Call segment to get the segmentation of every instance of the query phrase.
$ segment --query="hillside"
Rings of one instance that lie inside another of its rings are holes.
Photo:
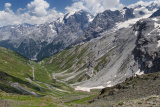
[[[106,106],[112,105],[116,106],[121,105],[126,107],[129,106],[134,106],[141,107],[142,105],[145,106],[158,106],[160,105],[159,100],[160,102],[160,84],[159,86],[160,78],[160,73],[158,72],[156,73],[146,74],[144,75],[128,78],[122,83],[117,85],[113,87],[104,88],[97,97],[93,98],[95,99],[90,101],[91,105],[97,106],[101,105]]]
[[[82,82],[79,84],[85,87],[91,87],[104,86],[104,87],[116,84],[123,81],[127,77],[132,76],[139,69],[135,69],[135,71],[131,72],[131,68],[130,67],[128,67],[133,65],[132,61],[134,60],[134,56],[132,53],[133,49],[134,50],[137,37],[133,27],[129,28],[123,29],[109,34],[104,32],[103,37],[95,39],[91,41],[74,47],[66,50],[42,61],[42,63],[46,68],[52,70],[54,74],[55,72],[55,77],[62,80],[72,84],[77,84],[75,83]],[[113,81],[113,83],[105,83],[105,81]]]
[[[61,107],[65,106],[78,107],[99,107],[103,106],[108,107],[113,106],[124,106],[128,107],[133,106],[160,106],[160,65],[160,19],[158,5],[155,1],[151,4],[129,6],[122,9],[113,11],[109,10],[97,14],[94,19],[90,13],[83,10],[66,14],[53,22],[39,25],[31,25],[27,24],[7,26],[0,28],[0,54],[0,107],[11,106],[19,107],[28,106],[34,107],[45,106],[51,107],[56,106]]]
[[[79,45],[74,46],[71,48],[61,52],[53,56],[42,61],[42,65],[44,65],[48,69],[53,71],[55,77],[68,83],[72,84],[76,90],[91,89],[97,87],[110,87],[122,82],[127,78],[136,75],[140,75],[149,73],[153,72],[157,72],[160,70],[159,66],[159,30],[160,24],[159,17],[154,18],[142,19],[136,22],[132,27],[126,28],[121,29],[111,33],[104,32],[100,35],[104,35],[103,36],[92,40],[86,43],[83,43]]]
[[[5,104],[9,106],[18,106],[23,105],[34,106],[49,105],[51,106],[56,105],[60,105],[62,104],[58,104],[59,100],[54,101],[53,98],[63,97],[61,98],[64,100],[68,100],[68,95],[72,95],[71,99],[74,98],[80,97],[80,98],[85,95],[89,96],[91,94],[87,94],[72,92],[72,93],[70,92],[74,90],[72,88],[64,83],[62,83],[53,79],[52,76],[51,71],[49,71],[39,64],[34,62],[30,61],[19,54],[8,49],[7,49],[0,47],[0,106],[4,106]],[[79,96],[76,95],[78,94]]]

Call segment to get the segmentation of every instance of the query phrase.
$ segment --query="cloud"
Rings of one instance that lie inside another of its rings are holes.
[[[47,14],[47,10],[49,7],[50,6],[46,1],[42,0],[35,0],[33,1],[27,5],[27,7],[30,11],[31,15],[35,15],[39,17],[45,16]]]
[[[0,27],[8,25],[20,24],[24,23],[35,24],[42,24],[46,22],[51,22],[64,15],[63,14],[63,13],[56,11],[55,8],[49,9],[49,3],[48,3],[44,0],[35,0],[26,5],[26,8],[22,9],[22,8],[17,9],[17,13],[15,13],[11,10],[11,6],[13,6],[9,3],[5,3],[4,8],[4,10],[0,11]]]
[[[4,7],[6,12],[13,13],[11,9],[10,10],[11,4],[9,3],[5,3]]]
[[[0,26],[10,25],[19,24],[20,24],[20,17],[19,17],[12,13],[4,11],[0,11]]]
[[[11,10],[12,4],[10,3],[5,3],[4,8],[4,10],[1,10],[0,13],[0,27],[2,26],[18,24],[26,23],[33,24],[42,24],[46,22],[50,22],[54,21],[58,18],[63,16],[64,14],[55,10],[57,9],[55,8],[50,9],[50,4],[44,0],[33,0],[33,1],[27,4],[26,7],[27,8],[21,8],[17,9],[17,12],[15,13]],[[66,12],[74,12],[82,9],[90,12],[95,15],[100,12],[102,12],[107,9],[115,10],[116,9],[120,9],[124,7],[124,5],[120,3],[120,0],[72,0],[74,1],[72,5],[65,8],[66,10]],[[136,5],[145,4],[147,5],[148,4],[152,2],[147,2],[139,1],[139,2],[133,5],[130,5],[131,7]],[[155,2],[160,4],[160,0],[155,0]]]
[[[139,6],[139,5],[146,6],[150,5],[151,3],[155,3],[159,5],[160,7],[160,0],[148,1],[143,1],[141,0],[137,2],[137,3],[129,5],[128,7],[133,8]]]
[[[82,10],[87,10],[88,11],[87,7],[84,6],[83,2],[76,2],[74,3],[73,3],[71,7],[68,6],[65,8],[67,12],[73,12],[78,11],[84,9]]]
[[[5,7],[4,5],[5,8],[10,8],[11,6],[11,4],[9,3],[5,3]]]
[[[84,9],[89,11],[94,14],[101,12],[102,12],[107,9],[116,10],[114,9],[119,9],[124,7],[124,5],[120,3],[120,0],[74,0],[74,4],[73,2],[72,6],[68,7],[65,8],[67,12],[69,12],[73,10],[77,10]]]
[[[19,17],[23,17],[20,19],[24,20],[21,22],[25,23],[34,24],[42,24],[46,22],[51,22],[57,19],[58,18],[63,16],[63,13],[59,12],[58,12],[54,9],[50,9],[49,12],[48,10],[46,15],[42,17],[38,17],[33,15],[30,15],[30,13],[26,12]]]

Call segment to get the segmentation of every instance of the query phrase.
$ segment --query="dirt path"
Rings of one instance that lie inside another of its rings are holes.
[[[33,74],[32,72],[33,76],[33,81],[35,81],[35,77],[34,72],[35,71],[33,65],[32,68]]]

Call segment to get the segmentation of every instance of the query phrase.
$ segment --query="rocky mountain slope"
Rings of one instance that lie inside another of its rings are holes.
[[[99,13],[91,23],[91,15],[85,11],[80,11],[74,14],[67,14],[62,18],[58,19],[56,22],[43,24],[38,26],[25,24],[18,26],[10,26],[1,28],[0,31],[1,40],[0,45],[16,51],[31,59],[42,59],[45,57],[55,54],[54,56],[45,59],[38,63],[30,61],[19,54],[8,49],[0,48],[0,107],[6,104],[10,104],[16,106],[24,105],[31,106],[87,106],[111,106],[113,105],[120,106],[124,104],[128,105],[127,100],[134,100],[135,98],[139,101],[138,104],[142,104],[141,100],[144,96],[146,100],[152,101],[147,97],[155,95],[158,97],[154,98],[159,101],[159,73],[160,67],[159,68],[160,40],[160,16],[158,16],[157,5],[153,4],[147,6],[140,6],[133,8],[129,8],[125,7],[122,11],[113,11],[107,10],[103,13]],[[102,89],[99,95],[92,100],[91,99],[97,94],[98,89]],[[79,90],[91,92],[90,93],[78,91]],[[158,106],[159,103],[152,103]],[[90,104],[86,103],[90,100]]]
[[[47,23],[39,25],[34,25],[24,24],[20,25],[8,26],[0,28],[0,46],[11,49],[11,50],[15,51],[32,60],[41,60],[45,58],[53,55],[57,53],[62,51],[71,45],[72,46],[80,43],[85,42],[97,37],[103,36],[103,32],[107,32],[109,33],[122,28],[127,27],[133,24],[137,21],[142,18],[148,18],[152,13],[158,9],[158,5],[153,3],[153,4],[146,6],[138,6],[133,8],[127,7],[126,7],[121,10],[111,11],[112,10],[107,10],[102,13],[97,14],[93,20],[94,16],[87,12],[82,10],[74,13],[74,14],[69,13],[62,17],[51,23]],[[126,23],[122,26],[123,24],[121,23]]]
[[[141,75],[145,73],[158,72],[159,70],[159,65],[158,67],[159,61],[159,24],[160,22],[158,17],[154,18],[142,19],[135,24],[129,28],[124,28],[115,32],[111,33],[105,32],[101,33],[101,37],[94,39],[87,43],[81,44],[57,54],[54,56],[43,61],[43,65],[47,68],[53,70],[55,77],[62,80],[72,84],[74,86],[78,86],[74,89],[79,90],[90,91],[90,89],[98,88],[109,87],[113,86],[124,81],[125,79],[134,75]]]
[[[109,32],[107,33],[113,32],[118,29],[125,28],[134,24],[134,23],[142,18],[147,18],[153,14],[159,7],[160,6],[155,3],[153,3],[147,6],[145,5],[141,5],[133,7],[125,7],[121,10],[112,11],[108,10],[107,10],[102,13],[97,14],[93,21],[86,30],[83,35],[78,38],[75,42],[74,44],[78,44],[79,43],[88,41],[94,38],[102,36],[102,34],[101,33],[105,32],[103,31]]]
[[[30,59],[35,60],[39,60],[45,58],[43,57],[48,57],[52,55],[61,51],[67,47],[76,39],[81,35],[88,25],[92,19],[93,17],[90,13],[83,11],[79,11],[74,14],[66,14],[64,17],[57,19],[58,20],[51,23],[47,23],[39,25],[31,25],[27,24],[11,26],[8,26],[0,28],[0,46],[11,49],[17,52]]]
[[[141,72],[142,71],[144,71],[144,73],[157,72],[160,70],[159,66],[158,66],[160,62],[159,61],[159,54],[160,48],[159,50],[160,41],[159,43],[160,37],[160,22],[158,17],[154,19],[149,19],[144,21],[142,20],[136,23],[139,26],[135,27],[135,29],[138,33],[138,38],[136,42],[136,47],[133,53],[135,54],[135,59],[139,64]]]
[[[159,90],[160,90],[159,82],[160,80],[160,73],[158,72],[159,73],[154,73],[142,75],[141,76],[133,77],[126,79],[125,82],[124,82],[113,87],[109,87],[102,90],[99,95],[89,102],[92,103],[88,106],[102,106],[102,105],[107,107],[112,106],[116,107],[117,106],[123,106],[128,107],[126,106],[133,107],[140,107],[145,106],[143,107],[150,106],[159,106],[160,96]]]
[[[138,72],[138,67],[136,68],[134,72],[131,72],[130,66],[134,64],[134,62],[130,64],[130,62],[134,60],[134,56],[132,54],[133,49],[135,48],[135,44],[137,36],[134,30],[133,31],[134,27],[129,29],[125,29],[109,34],[104,34],[103,38],[96,39],[82,45],[79,45],[68,50],[62,51],[64,52],[59,53],[52,57],[43,61],[45,67],[52,70],[56,73],[55,76],[60,79],[67,81],[70,83],[80,82],[84,82],[84,86],[90,87],[103,86],[111,86],[117,83],[118,82],[122,81],[127,77],[133,75],[137,70]],[[117,81],[113,83],[110,82],[113,81]],[[108,83],[104,82],[108,80]]]
[[[29,61],[22,56],[14,52],[4,48],[0,48],[1,53],[0,54],[0,67],[1,65],[0,72],[0,106],[23,106],[21,105],[30,106],[103,106],[122,106],[120,105],[127,106],[135,105],[140,106],[144,105],[149,106],[153,105],[159,106],[159,72],[150,74],[133,77],[127,79],[122,83],[110,88],[106,88],[101,91],[100,95],[92,99],[95,95],[94,93],[86,93],[70,91],[73,93],[63,92],[63,90],[71,90],[64,84],[55,82],[52,80],[51,73],[40,65],[36,63]],[[39,95],[44,97],[33,97]],[[35,75],[33,77],[33,70]],[[33,96],[27,96],[31,94]]]

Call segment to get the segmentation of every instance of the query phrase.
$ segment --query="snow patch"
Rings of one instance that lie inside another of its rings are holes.
[[[59,19],[59,23],[63,23],[63,18],[65,17],[60,17]]]
[[[153,13],[155,11],[156,11],[155,9],[152,13],[151,11],[145,12],[145,15],[143,16],[139,16],[137,15],[136,18],[128,20],[124,22],[117,23],[116,26],[117,29],[126,28],[130,27],[134,24],[141,19],[145,18],[149,18]],[[134,13],[137,14],[138,14],[139,13]],[[137,9],[137,11],[138,11],[138,10]]]
[[[92,22],[93,21],[93,17],[92,19],[91,15],[88,14],[87,16],[89,20],[89,22]]]
[[[114,86],[110,84],[108,85],[107,86],[107,87],[111,87]]]
[[[64,23],[63,18],[64,20],[64,16],[60,17],[59,17],[56,22],[58,23],[62,23],[63,24]]]
[[[152,11],[150,11],[145,7],[140,7],[142,8],[138,8],[134,9],[134,13],[133,14],[137,17],[135,18],[139,18],[143,16],[144,15],[139,14],[141,11],[145,13],[145,15],[152,14],[156,11],[158,10],[156,9]],[[147,16],[147,18],[148,18],[148,17]]]
[[[158,0],[147,2],[142,1],[144,0],[140,0],[139,2],[129,5],[128,8],[138,8],[139,6],[140,5],[144,7],[149,6],[147,7],[152,7],[157,5],[158,3],[159,5],[159,1]]]
[[[110,83],[113,81],[108,81],[107,83],[107,87],[111,87],[114,86]]]
[[[124,10],[121,10],[121,12],[123,16],[123,18],[126,12],[126,9],[122,9]]]
[[[36,61],[37,59],[38,51],[31,59],[32,61]]]
[[[82,87],[78,86],[74,89],[77,90],[90,92],[91,89],[101,89],[106,88],[102,86],[94,87]]]
[[[160,24],[156,23],[154,23],[154,27],[156,28],[149,33],[147,34],[150,35],[155,31],[159,32],[160,34],[159,26],[160,28]]]
[[[153,21],[158,21],[158,19],[156,18],[152,18]]]
[[[138,36],[138,31],[136,31],[135,34],[135,36]]]
[[[66,17],[67,20],[70,16],[71,16],[75,14],[76,11],[71,11],[73,12],[68,13]]]
[[[139,68],[138,71],[134,74],[137,75],[143,75],[144,73],[142,70],[141,72]]]
[[[160,27],[160,24],[156,23],[154,23],[155,28],[156,28]]]
[[[53,29],[53,25],[50,24],[49,26],[51,29],[52,33],[56,33],[55,29],[54,31]]]
[[[107,84],[110,84],[111,82],[112,81],[108,81]]]
[[[159,49],[160,45],[160,40],[158,40],[158,44],[157,46]]]

